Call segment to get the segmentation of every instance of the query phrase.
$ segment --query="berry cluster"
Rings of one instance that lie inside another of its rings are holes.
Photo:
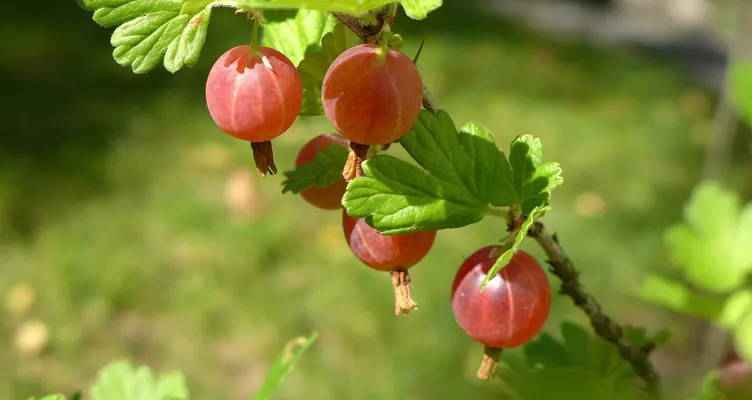
[[[348,181],[360,175],[360,164],[371,151],[393,143],[409,132],[417,119],[423,103],[423,83],[414,62],[404,54],[386,44],[362,44],[345,51],[332,63],[324,78],[322,89],[322,103],[326,115],[339,134],[320,135],[308,142],[300,151],[295,163],[299,167],[313,161],[319,153],[334,145],[351,151],[342,178],[325,187],[309,187],[301,192],[302,198],[319,209],[339,210]],[[251,142],[257,167],[263,174],[276,172],[270,141],[287,131],[300,113],[302,94],[301,80],[294,65],[278,51],[267,47],[238,46],[223,54],[212,68],[206,84],[206,100],[212,118],[223,131],[237,138]],[[451,304],[456,320],[469,336],[486,346],[486,355],[478,376],[488,378],[493,371],[500,349],[518,346],[528,341],[540,331],[548,315],[551,295],[546,275],[534,258],[520,250],[503,271],[481,289],[481,284],[503,249],[497,246],[480,249],[464,262],[457,273],[452,286]],[[417,307],[411,296],[409,269],[421,261],[433,246],[437,232],[422,232],[387,236],[372,227],[363,219],[355,219],[342,210],[342,225],[347,243],[355,256],[372,269],[391,273],[395,295],[395,314],[405,314]]]

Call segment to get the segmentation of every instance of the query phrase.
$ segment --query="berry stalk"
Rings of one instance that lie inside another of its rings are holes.
[[[488,380],[494,376],[499,362],[502,351],[502,349],[484,346],[484,352],[482,360],[479,368],[477,372],[477,378],[481,380]]]
[[[349,182],[358,177],[363,176],[362,163],[368,159],[370,146],[351,142],[350,145],[350,151],[342,174],[345,181]]]
[[[254,161],[258,171],[263,175],[275,175],[278,171],[275,163],[271,141],[265,141],[263,142],[251,142]]]
[[[417,303],[413,300],[411,292],[411,278],[409,272],[405,269],[398,269],[391,272],[392,284],[394,289],[395,299],[395,316],[407,315],[413,310],[418,308]]]

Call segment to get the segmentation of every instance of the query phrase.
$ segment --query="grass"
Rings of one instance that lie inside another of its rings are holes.
[[[433,253],[414,270],[415,295],[422,308],[409,318],[394,320],[388,278],[361,267],[343,243],[339,214],[313,210],[296,197],[280,195],[280,177],[262,179],[251,172],[248,147],[216,132],[203,106],[201,82],[214,57],[243,34],[240,20],[225,12],[218,15],[209,46],[199,66],[170,79],[164,72],[140,78],[109,65],[105,35],[79,15],[68,27],[71,48],[91,47],[92,74],[82,71],[79,60],[52,57],[60,71],[69,71],[65,86],[36,81],[20,72],[9,77],[17,87],[32,87],[31,94],[53,96],[62,89],[77,107],[53,105],[55,113],[13,125],[16,137],[5,137],[0,179],[0,294],[9,299],[12,289],[28,285],[36,296],[32,306],[19,312],[1,311],[0,398],[16,399],[51,391],[74,391],[93,381],[95,371],[110,360],[126,358],[164,370],[185,370],[195,399],[241,399],[256,391],[279,348],[290,338],[318,330],[321,339],[299,366],[280,395],[281,399],[377,399],[500,398],[499,385],[481,385],[470,378],[481,351],[456,327],[448,305],[448,285],[464,257],[501,236],[504,228],[494,219],[466,229],[441,232]],[[542,137],[548,159],[561,161],[567,182],[554,196],[554,211],[547,217],[582,270],[584,282],[619,319],[655,327],[676,327],[674,344],[665,352],[674,375],[692,336],[681,322],[628,296],[647,271],[668,267],[661,232],[676,219],[701,167],[701,145],[710,133],[709,96],[688,83],[679,69],[626,50],[598,49],[539,36],[482,14],[461,26],[452,17],[457,9],[443,10],[421,28],[408,28],[408,53],[425,37],[427,45],[419,65],[439,105],[450,112],[458,124],[473,120],[491,128],[501,144],[524,132]],[[275,144],[281,167],[291,166],[295,152],[308,138],[331,129],[323,119],[304,120]],[[47,327],[50,340],[42,353],[19,352],[13,345],[19,328],[36,319]],[[556,332],[562,319],[584,320],[566,299],[557,298],[548,331]]]

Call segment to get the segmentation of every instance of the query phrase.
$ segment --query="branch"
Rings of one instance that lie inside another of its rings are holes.
[[[561,293],[571,298],[575,305],[584,311],[587,315],[596,334],[614,345],[618,350],[622,358],[629,362],[637,375],[644,380],[649,391],[654,393],[658,392],[659,377],[649,359],[649,355],[655,347],[655,343],[650,343],[641,347],[637,347],[628,343],[624,336],[622,327],[603,312],[600,305],[594,297],[586,292],[579,281],[579,274],[572,261],[563,250],[556,235],[548,233],[544,224],[537,221],[528,232],[528,236],[534,239],[546,253],[551,270],[562,282]]]
[[[545,227],[541,222],[536,222],[528,232],[528,236],[535,239],[547,254],[552,271],[562,282],[561,292],[570,297],[577,307],[581,308],[588,316],[596,333],[604,339],[616,346],[622,358],[629,362],[637,375],[644,380],[649,391],[656,393],[658,389],[659,378],[649,359],[649,355],[656,346],[653,342],[641,347],[636,347],[627,343],[623,334],[623,328],[609,317],[603,313],[600,305],[595,298],[585,292],[578,279],[578,273],[574,267],[573,262],[566,255],[560,245],[556,236],[547,233]],[[334,13],[335,17],[352,31],[365,43],[376,43],[385,25],[392,22],[388,13],[383,10],[376,15],[376,24],[365,24],[361,19],[340,13]],[[424,85],[423,107],[432,112],[435,108],[428,90]]]

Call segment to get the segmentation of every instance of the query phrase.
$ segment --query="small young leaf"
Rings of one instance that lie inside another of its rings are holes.
[[[717,292],[728,292],[738,287],[752,270],[752,254],[749,250],[752,246],[752,204],[740,211],[739,200],[735,194],[725,191],[715,183],[704,183],[696,189],[689,204],[685,210],[685,222],[675,226],[668,230],[666,238],[674,262],[682,268],[688,280],[700,287]]]
[[[285,173],[286,179],[283,183],[283,193],[291,192],[294,193],[299,193],[311,187],[327,187],[339,181],[342,177],[342,171],[346,162],[348,154],[347,150],[340,146],[329,146],[317,153],[313,160],[298,167],[294,170]]]
[[[549,204],[552,190],[563,183],[560,166],[556,163],[542,163],[543,155],[541,140],[530,135],[523,135],[514,140],[511,146],[509,159],[513,173],[513,184],[517,197],[516,202],[521,205],[522,215],[526,215],[532,210]]]
[[[333,30],[325,35],[321,41],[321,46],[310,46],[306,52],[304,57],[298,68],[303,85],[303,103],[301,115],[311,116],[322,115],[323,111],[321,100],[321,89],[326,72],[333,61],[344,51],[360,43],[360,39],[355,34],[342,24],[338,24]]]
[[[547,207],[537,207],[530,211],[530,212],[517,231],[513,232],[509,243],[505,243],[508,246],[504,252],[496,261],[486,276],[486,277],[481,286],[481,287],[485,287],[502,269],[508,265],[514,255],[519,249],[519,248],[526,237],[529,230],[535,222],[543,216],[548,209]]]
[[[184,376],[179,373],[171,373],[155,378],[151,370],[147,367],[136,368],[126,362],[119,362],[110,365],[101,371],[96,382],[91,390],[91,396],[93,400],[185,400],[189,398]]]
[[[304,337],[296,338],[288,343],[282,353],[271,368],[261,388],[254,399],[258,400],[268,400],[278,391],[285,380],[293,370],[295,366],[304,353],[314,344],[319,336],[315,333],[306,338]]]
[[[300,9],[293,18],[289,18],[281,21],[269,22],[264,25],[263,45],[274,48],[287,56],[295,66],[299,65],[310,48],[320,48],[322,37],[333,29],[336,21],[330,14],[320,11]]]
[[[180,0],[83,0],[85,7],[91,10],[95,10],[93,18],[100,25],[108,28],[117,26],[111,38],[111,44],[115,47],[113,55],[118,64],[131,67],[134,73],[145,73],[150,71],[163,61],[166,69],[174,73],[186,66],[192,66],[197,62],[204,44],[214,2],[209,0],[193,0],[185,2]]]
[[[658,276],[652,275],[647,278],[642,284],[637,294],[642,300],[665,307],[671,310],[711,321],[717,320],[721,314],[723,307],[723,299],[712,296],[701,294],[693,291],[684,284]]]

